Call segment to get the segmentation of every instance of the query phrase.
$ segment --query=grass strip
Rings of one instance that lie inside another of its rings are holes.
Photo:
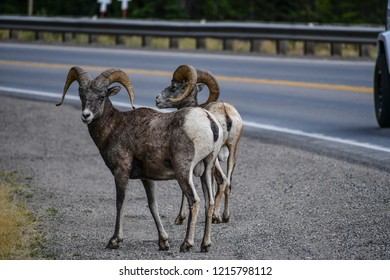
[[[17,183],[17,174],[14,172],[0,172],[0,260],[10,260],[33,259],[39,258],[38,253],[42,238],[41,234],[35,228],[37,220],[35,216],[27,209],[25,201],[31,197],[31,193],[25,190],[29,187],[26,185],[21,185]]]

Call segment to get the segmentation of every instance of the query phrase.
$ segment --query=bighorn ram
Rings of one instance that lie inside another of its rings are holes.
[[[218,161],[216,163],[216,178],[220,178],[218,181],[220,185],[216,197],[213,218],[215,222],[228,222],[230,217],[229,206],[232,176],[236,163],[238,155],[238,146],[240,138],[242,134],[243,124],[241,117],[237,110],[231,104],[224,102],[216,102],[220,94],[219,86],[214,76],[209,72],[196,69],[189,65],[182,65],[177,68],[173,74],[173,78],[170,86],[164,89],[156,98],[156,104],[158,108],[173,108],[200,107],[204,108],[213,114],[221,125],[223,129],[223,141],[224,145],[219,157],[221,161],[226,160],[227,155],[227,176],[225,177]],[[210,93],[206,102],[200,105],[198,103],[197,95],[203,88],[204,83],[208,87]],[[182,205],[178,216],[175,223],[180,224],[185,218],[185,211],[183,204],[185,201],[183,195]],[[225,206],[222,220],[220,217],[219,210],[223,192],[225,195]],[[221,157],[225,152],[225,160]],[[226,178],[226,183],[222,180]]]
[[[179,111],[168,113],[163,113],[147,108],[140,108],[126,112],[121,112],[114,108],[109,98],[121,91],[119,86],[108,87],[113,83],[117,82],[123,85],[129,94],[133,109],[134,92],[129,78],[123,71],[116,69],[109,69],[103,72],[93,80],[88,73],[76,65],[70,69],[66,80],[61,101],[57,106],[62,104],[69,87],[76,79],[79,84],[79,94],[82,105],[81,119],[88,127],[89,132],[103,159],[115,178],[116,194],[116,205],[117,209],[115,231],[107,246],[109,248],[119,248],[118,243],[123,241],[122,214],[122,207],[124,203],[127,183],[129,179],[141,179],[146,191],[150,210],[156,224],[159,236],[159,250],[169,250],[168,236],[160,220],[155,193],[155,184],[153,180],[167,180],[176,179],[188,201],[190,213],[185,240],[181,245],[180,251],[187,252],[194,244],[194,231],[200,205],[200,199],[195,190],[192,176],[194,168],[198,163],[202,163],[205,169],[201,178],[202,185],[206,201],[206,220],[203,240],[201,246],[201,251],[208,251],[210,244],[211,224],[214,201],[212,193],[212,185],[215,162],[222,145],[223,130],[212,114],[202,108],[187,108]]]

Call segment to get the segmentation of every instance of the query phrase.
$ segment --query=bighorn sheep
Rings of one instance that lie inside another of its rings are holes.
[[[209,72],[196,69],[189,65],[182,65],[177,68],[173,74],[173,78],[170,86],[164,89],[156,98],[156,104],[158,108],[177,108],[179,109],[187,107],[203,107],[214,115],[223,128],[223,141],[224,145],[219,157],[223,162],[226,158],[221,158],[221,154],[227,156],[227,175],[217,180],[220,185],[216,197],[213,218],[215,222],[228,222],[230,218],[229,204],[231,188],[232,175],[237,161],[239,140],[242,134],[243,124],[241,117],[237,110],[231,104],[224,102],[216,102],[220,94],[219,86],[214,76]],[[209,89],[209,97],[205,103],[198,105],[197,95],[203,88],[204,83]],[[185,201],[183,196],[182,204],[179,215],[176,219],[176,224],[181,224],[186,217],[184,205]],[[225,203],[223,219],[220,218],[219,210],[223,192],[225,195]],[[220,164],[217,159],[216,166],[216,178],[220,177],[218,173],[223,174]],[[223,180],[224,178],[228,179],[224,184]],[[188,76],[195,74],[195,76]]]
[[[124,72],[118,69],[109,69],[103,72],[93,80],[88,73],[76,65],[70,69],[64,87],[62,99],[57,106],[61,105],[70,86],[76,79],[79,84],[79,94],[82,105],[81,119],[88,127],[89,132],[104,161],[114,176],[116,189],[116,205],[117,209],[115,231],[106,248],[119,248],[118,243],[123,241],[122,208],[125,198],[126,188],[129,179],[141,179],[146,191],[149,207],[157,227],[159,238],[159,250],[169,250],[168,236],[160,220],[155,193],[155,184],[153,180],[167,180],[176,179],[188,201],[190,212],[186,235],[184,241],[180,247],[180,251],[187,252],[194,244],[194,231],[200,205],[200,199],[195,190],[192,176],[194,168],[199,162],[203,163],[205,169],[201,178],[202,185],[206,202],[206,220],[203,240],[201,246],[201,251],[206,252],[211,244],[211,224],[214,201],[212,193],[213,173],[217,156],[222,144],[223,130],[214,116],[206,110],[199,108],[189,108],[169,113],[164,113],[148,108],[139,108],[126,112],[121,112],[114,108],[109,98],[121,91],[119,86],[108,87],[116,81],[124,86],[130,97],[131,104],[134,108],[134,92],[129,78]]]

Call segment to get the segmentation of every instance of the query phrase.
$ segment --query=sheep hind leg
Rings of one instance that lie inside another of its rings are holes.
[[[204,235],[203,240],[201,246],[201,252],[208,252],[211,245],[211,234],[212,218],[214,207],[214,203],[213,180],[213,165],[209,163],[204,173],[201,177],[202,187],[204,193],[205,201],[205,211],[206,219],[205,224]]]
[[[182,199],[179,213],[175,220],[175,224],[177,225],[181,225],[183,224],[185,219],[186,219],[186,198],[183,192],[182,197]],[[204,166],[203,161],[201,161],[196,164],[196,165],[192,174],[198,177],[199,177],[203,174],[204,170]]]
[[[239,143],[238,139],[233,147],[233,145],[229,145],[230,154],[229,155],[227,163],[227,176],[228,184],[226,188],[225,189],[225,202],[223,216],[222,222],[226,223],[229,222],[230,218],[230,199],[232,180],[233,172],[237,161],[238,153],[238,141]]]
[[[142,180],[147,196],[149,208],[155,222],[158,231],[159,239],[159,249],[164,251],[169,250],[170,246],[168,240],[168,235],[165,230],[161,221],[158,209],[158,205],[155,192],[155,182],[150,180]]]
[[[182,199],[179,213],[175,220],[175,224],[177,225],[181,225],[183,224],[185,219],[186,219],[186,198],[183,192],[182,197]]]
[[[212,221],[214,223],[220,223],[224,221],[221,217],[220,212],[220,208],[223,194],[225,193],[226,188],[229,184],[228,180],[224,174],[221,166],[218,160],[216,160],[215,166],[215,170],[214,174],[218,187],[217,191],[214,197],[215,197],[215,207],[213,212]]]
[[[189,214],[187,228],[186,232],[186,236],[183,242],[180,247],[180,252],[189,252],[190,248],[194,246],[194,242],[195,228],[199,211],[200,205],[200,199],[195,190],[192,177],[192,171],[178,176],[178,182],[181,188],[183,193],[186,196],[189,208]]]
[[[230,201],[231,185],[229,185],[225,190],[225,205],[223,215],[222,222],[224,223],[228,223],[230,219],[230,210],[229,212],[230,206]]]

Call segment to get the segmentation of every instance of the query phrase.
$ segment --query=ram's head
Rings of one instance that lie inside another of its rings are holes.
[[[118,69],[110,69],[106,70],[93,80],[87,72],[78,66],[74,66],[69,70],[65,84],[61,101],[55,105],[59,106],[62,105],[66,94],[71,84],[76,80],[79,84],[79,94],[82,104],[82,113],[81,118],[84,123],[88,124],[101,115],[103,111],[106,100],[120,91],[120,87],[118,86],[108,87],[113,83],[117,82],[123,85],[126,89],[129,95],[132,107],[134,108],[134,91],[131,82],[126,73]]]
[[[199,105],[202,106],[217,101],[220,92],[218,83],[215,78],[210,72],[197,69],[189,65],[180,65],[175,71],[170,86],[166,87],[156,98],[156,106],[159,108],[178,108],[187,107],[183,104],[192,102],[194,106],[198,106],[197,93],[201,91],[205,84],[209,89],[210,93],[206,103]]]

